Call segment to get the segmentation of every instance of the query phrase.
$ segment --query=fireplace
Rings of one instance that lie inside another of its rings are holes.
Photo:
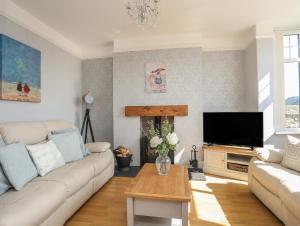
[[[157,155],[155,152],[155,149],[152,149],[149,144],[150,138],[149,133],[149,129],[151,125],[159,132],[161,132],[161,125],[163,121],[167,119],[172,126],[173,124],[173,130],[175,130],[175,126],[174,123],[175,117],[180,116],[188,116],[188,105],[161,105],[159,106],[125,106],[125,117],[140,117],[140,165],[142,166],[146,163],[151,163],[155,162]],[[171,159],[172,163],[174,163],[174,151],[169,152],[169,156]]]
[[[144,117],[140,117],[141,123],[140,122],[141,126],[140,147],[140,165],[142,166],[146,163],[155,163],[155,161],[158,155],[155,149],[151,148],[149,142],[151,138],[149,132],[152,126],[160,135],[161,133],[161,125],[163,120],[168,120],[168,122],[172,125],[173,129],[172,129],[174,132],[174,116],[142,116]],[[170,150],[169,155],[170,159],[171,157],[172,164],[174,164],[174,152]]]

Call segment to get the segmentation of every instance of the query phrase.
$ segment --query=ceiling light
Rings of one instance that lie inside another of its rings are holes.
[[[157,23],[157,21],[159,13],[159,0],[133,0],[132,2],[128,2],[126,5],[127,12],[130,17],[143,29],[148,25],[153,26]]]

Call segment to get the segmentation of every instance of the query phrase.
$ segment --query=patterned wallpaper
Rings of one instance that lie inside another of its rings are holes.
[[[219,52],[204,52],[203,54],[204,94],[203,92],[204,102],[204,111],[243,111],[245,108],[245,100],[244,78],[245,80],[244,71],[244,51],[223,51]]]
[[[134,164],[139,165],[139,153],[140,119],[136,117],[124,117],[124,106],[129,105],[189,104],[189,117],[175,117],[175,129],[181,140],[177,153],[177,162],[185,162],[189,159],[191,146],[195,144],[200,147],[202,143],[202,111],[245,111],[245,97],[244,51],[202,52],[201,48],[179,49],[144,51],[117,53],[112,58],[89,60],[83,62],[83,91],[92,90],[99,99],[98,109],[93,112],[94,129],[99,140],[114,140],[114,146],[125,145],[134,152]],[[145,93],[145,63],[163,63],[167,68],[167,93]]]
[[[91,120],[96,141],[102,141],[113,142],[113,96],[112,92],[113,82],[113,58],[104,58],[98,59],[84,60],[82,64],[82,92],[85,93],[89,90],[94,97],[95,101],[94,105],[91,111]],[[83,105],[83,115],[86,108]]]
[[[201,48],[188,48],[184,49],[159,50],[118,53],[114,54],[113,59],[113,65],[114,76],[113,80],[114,110],[114,145],[117,146],[121,144],[126,146],[134,153],[133,164],[138,166],[140,159],[139,160],[140,142],[140,117],[124,117],[124,107],[127,105],[160,105],[185,104],[189,105],[189,115],[186,117],[175,117],[175,129],[181,141],[175,156],[175,162],[186,162],[190,156],[190,150],[193,144],[200,146],[202,142],[202,120],[203,102],[202,95],[203,91],[202,56],[202,52]],[[164,64],[167,70],[167,93],[145,93],[145,63],[160,63]]]

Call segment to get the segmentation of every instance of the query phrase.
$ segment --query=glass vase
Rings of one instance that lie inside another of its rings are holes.
[[[170,169],[171,161],[171,160],[167,154],[167,156],[163,156],[159,155],[156,159],[156,167],[159,175],[167,175]]]

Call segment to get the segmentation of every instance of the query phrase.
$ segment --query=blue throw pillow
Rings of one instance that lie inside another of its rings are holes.
[[[37,176],[37,171],[26,149],[25,145],[21,143],[16,143],[18,144],[13,144],[2,147],[0,147],[0,162],[2,166],[3,170],[9,181],[16,190],[20,190],[27,183]]]
[[[9,182],[4,174],[4,173],[1,166],[0,167],[0,195],[6,192],[11,186]],[[5,146],[5,144],[0,134],[0,147]]]
[[[81,150],[84,157],[85,157],[91,154],[91,153],[89,149],[85,147],[83,139],[80,133],[79,134],[79,130],[75,128],[70,128],[68,129],[61,130],[55,131],[51,131],[51,133],[52,135],[66,133],[73,133],[71,132],[77,133],[80,144]]]
[[[74,132],[73,132],[68,133],[54,134],[49,134],[48,138],[54,142],[57,146],[63,157],[66,163],[67,163],[83,159],[83,156],[80,144],[78,137],[78,134]]]
[[[6,145],[1,135],[0,136],[0,147],[1,147]]]
[[[11,186],[8,180],[4,174],[2,169],[0,166],[0,195],[4,194],[10,187],[11,189]]]

